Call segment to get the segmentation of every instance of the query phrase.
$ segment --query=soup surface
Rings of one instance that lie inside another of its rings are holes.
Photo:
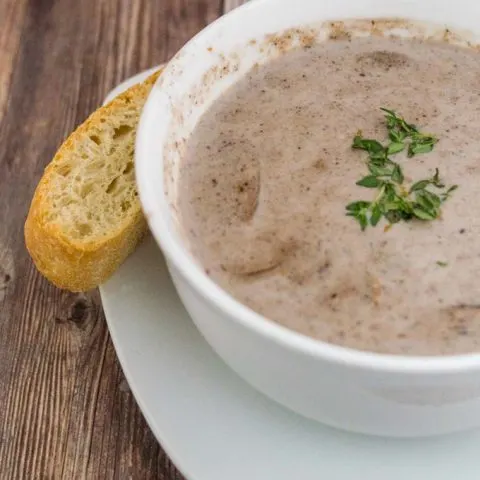
[[[257,66],[216,100],[200,120],[188,144],[181,170],[181,218],[193,253],[214,281],[245,305],[288,328],[317,339],[362,350],[406,355],[439,355],[480,351],[480,212],[480,56],[476,51],[443,43],[387,37],[370,37],[347,40],[331,40],[307,49],[294,50],[262,66]],[[385,219],[363,231],[355,219],[346,215],[346,205],[357,200],[371,201],[376,191],[355,185],[366,173],[367,152],[352,149],[352,139],[361,128],[363,136],[387,141],[385,119],[380,107],[392,108],[423,131],[435,134],[439,140],[432,152],[408,158],[404,151],[394,156],[403,169],[405,189],[418,179],[431,178],[438,167],[442,181],[460,186],[443,205],[439,219],[402,221],[389,227]]]

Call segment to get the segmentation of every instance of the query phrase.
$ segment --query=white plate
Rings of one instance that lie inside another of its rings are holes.
[[[390,440],[343,433],[302,418],[275,404],[251,388],[224,365],[199,334],[180,302],[169,277],[161,252],[149,237],[100,291],[111,335],[124,372],[137,401],[153,432],[175,464],[189,480],[431,480],[480,480],[480,432],[472,432],[425,440]],[[148,75],[147,71],[116,88],[108,98]]]

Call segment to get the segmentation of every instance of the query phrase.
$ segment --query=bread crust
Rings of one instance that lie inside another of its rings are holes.
[[[147,224],[141,210],[140,203],[137,201],[128,217],[106,236],[86,242],[72,238],[64,233],[57,224],[46,221],[50,207],[47,195],[51,179],[62,158],[74,151],[74,145],[88,138],[102,128],[101,119],[112,115],[134,102],[139,104],[139,111],[161,71],[161,69],[152,75],[143,83],[132,87],[95,112],[66,139],[45,171],[36,189],[25,224],[24,230],[26,246],[38,270],[57,287],[76,292],[89,290],[96,287],[108,279],[123,262],[134,250],[147,231]]]

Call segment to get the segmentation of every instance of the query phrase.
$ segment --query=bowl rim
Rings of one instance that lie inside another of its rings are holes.
[[[160,212],[162,205],[166,210],[170,209],[164,193],[163,182],[153,180],[149,166],[152,158],[159,158],[155,146],[158,141],[157,121],[163,117],[158,107],[161,97],[166,98],[168,87],[153,88],[143,108],[137,131],[135,150],[136,179],[141,203],[153,236],[168,260],[181,274],[195,291],[206,301],[224,315],[228,321],[234,321],[258,335],[287,349],[331,363],[369,371],[419,375],[467,373],[471,371],[480,370],[480,353],[438,356],[411,356],[387,354],[364,351],[329,343],[309,337],[289,329],[257,313],[234,298],[213,281],[195,262],[191,254],[171,235],[167,221]],[[196,48],[197,41],[213,29],[222,27],[232,17],[246,9],[254,9],[261,4],[267,3],[271,0],[256,0],[245,4],[219,18],[195,35],[179,52],[185,52]],[[164,69],[164,76],[174,71],[175,56]],[[153,190],[161,191],[161,204],[156,200]]]

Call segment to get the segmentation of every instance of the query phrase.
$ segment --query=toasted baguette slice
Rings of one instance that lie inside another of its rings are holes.
[[[140,113],[148,94],[160,72],[156,72],[143,83],[131,88],[94,113],[69,136],[46,169],[35,192],[25,226],[25,239],[27,248],[38,270],[58,287],[74,291],[86,291],[104,282],[133,251],[145,233],[147,228],[140,206],[134,175],[134,141]]]

